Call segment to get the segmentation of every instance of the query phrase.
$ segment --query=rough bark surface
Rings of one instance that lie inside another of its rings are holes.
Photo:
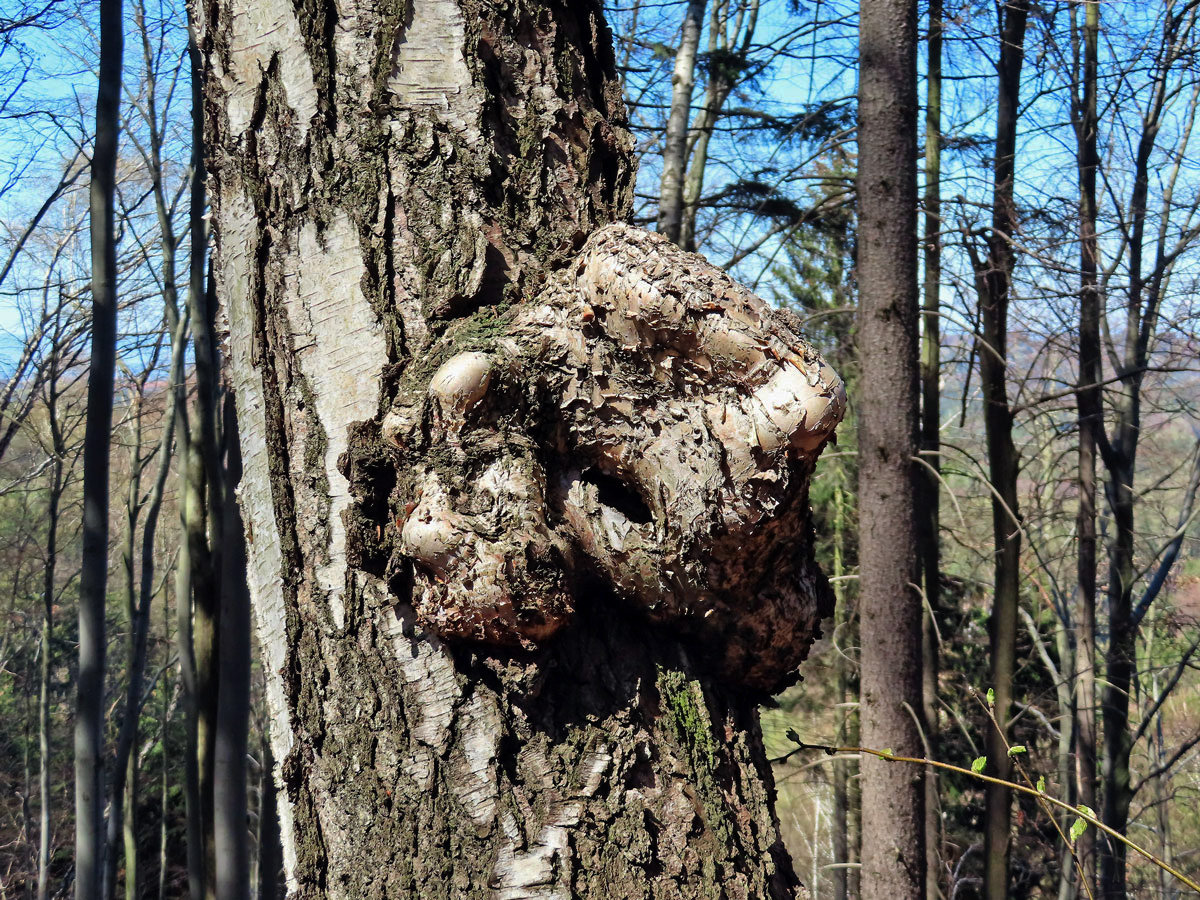
[[[441,635],[535,649],[568,624],[597,579],[651,620],[700,639],[730,680],[768,691],[780,685],[807,652],[825,609],[825,582],[812,557],[806,486],[817,454],[846,406],[841,381],[779,314],[696,255],[680,252],[667,239],[619,224],[596,231],[571,267],[553,277],[537,299],[498,316],[491,310],[457,321],[406,374],[380,427],[357,428],[349,457],[354,522],[365,548],[384,551],[357,564],[383,573],[396,596],[410,598],[422,622]],[[384,470],[401,473],[388,498],[378,496],[382,452]],[[392,522],[371,514],[385,504]]]
[[[248,533],[250,582],[267,671],[286,870],[295,897],[486,897],[790,898],[798,889],[772,810],[773,789],[754,707],[762,688],[788,680],[828,610],[828,589],[808,550],[807,476],[844,403],[838,380],[786,322],[701,259],[617,222],[628,212],[633,172],[611,43],[597,3],[422,2],[209,4],[199,13],[208,84],[218,285],[225,305],[245,467],[239,495]]]

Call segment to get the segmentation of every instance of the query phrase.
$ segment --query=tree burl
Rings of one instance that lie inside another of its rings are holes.
[[[426,353],[393,375],[391,408],[378,421],[360,426],[347,462],[362,546],[370,546],[368,567],[385,574],[396,598],[413,606],[421,622],[440,637],[534,650],[552,641],[586,597],[608,596],[689,637],[722,675],[748,687],[770,691],[786,683],[831,611],[827,584],[814,559],[807,486],[816,461],[846,409],[843,382],[801,336],[794,317],[771,307],[708,262],[640,229],[617,224],[596,231],[569,265],[550,276],[534,299],[500,310],[491,307],[451,323]]]

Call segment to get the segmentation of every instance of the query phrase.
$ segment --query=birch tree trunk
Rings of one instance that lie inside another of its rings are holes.
[[[796,898],[799,885],[779,835],[756,709],[761,694],[791,681],[832,599],[812,554],[806,483],[845,406],[841,383],[788,321],[701,259],[654,235],[614,223],[628,215],[634,171],[609,34],[597,2],[441,0],[383,5],[315,2],[205,5],[198,33],[205,58],[217,283],[230,325],[228,345],[245,468],[238,498],[246,521],[251,591],[265,660],[285,864],[292,897],[497,897]]]
[[[662,171],[660,179],[660,198],[657,227],[658,231],[674,242],[679,243],[684,219],[685,178],[688,156],[688,128],[691,117],[691,100],[694,87],[697,53],[707,0],[689,0],[681,27],[680,44],[676,51],[672,77],[672,97],[664,140]]]
[[[759,8],[758,0],[738,5],[730,22],[730,0],[719,0],[712,9],[710,19],[708,53],[708,76],[703,100],[691,130],[695,136],[685,142],[684,162],[687,170],[683,181],[677,242],[685,250],[697,249],[697,221],[709,154],[709,144],[727,101],[736,86],[738,65],[746,65],[756,30]],[[664,212],[667,199],[667,161],[664,156],[663,199],[659,214]],[[668,150],[672,136],[670,120],[666,138]],[[682,125],[685,133],[689,131],[686,119]],[[673,94],[672,117],[676,114]],[[669,236],[669,230],[659,229]]]

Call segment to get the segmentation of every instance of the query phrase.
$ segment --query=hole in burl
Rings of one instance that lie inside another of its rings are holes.
[[[582,474],[581,479],[584,483],[594,485],[597,489],[599,502],[620,512],[628,520],[637,524],[648,524],[654,521],[652,512],[637,492],[617,478],[609,475],[595,467],[586,469]]]

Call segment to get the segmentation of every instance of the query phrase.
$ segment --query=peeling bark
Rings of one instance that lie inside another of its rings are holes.
[[[806,653],[828,604],[825,583],[811,556],[807,485],[815,458],[845,410],[842,382],[782,316],[699,257],[678,251],[667,239],[616,224],[596,232],[572,266],[553,278],[536,300],[497,317],[490,311],[454,323],[402,380],[379,431],[394,451],[385,467],[400,474],[387,500],[395,522],[370,521],[369,511],[381,505],[377,486],[381,457],[374,427],[362,428],[349,459],[366,546],[381,551],[377,562],[397,596],[410,597],[423,623],[444,637],[537,648],[566,625],[586,591],[578,586],[599,577],[629,606],[708,645],[726,678],[764,690],[776,689]]]
[[[840,382],[790,323],[702,259],[618,222],[628,214],[634,170],[608,32],[596,3],[314,3],[206,4],[198,21],[206,63],[218,288],[230,322],[228,346],[246,469],[238,496],[246,522],[250,585],[266,667],[286,871],[293,897],[795,897],[799,886],[779,837],[755,704],[762,691],[789,681],[830,608],[828,587],[812,557],[807,480],[845,405]]]

